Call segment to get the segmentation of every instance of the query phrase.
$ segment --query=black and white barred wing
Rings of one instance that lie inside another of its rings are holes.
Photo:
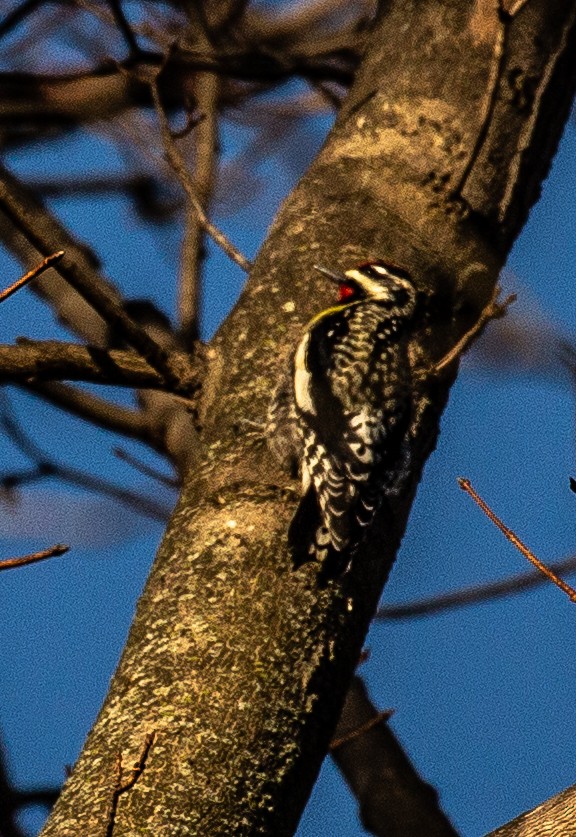
[[[300,527],[305,540],[315,502],[321,522],[315,533],[311,552],[322,558],[321,552],[331,547],[339,553],[353,550],[361,540],[366,526],[370,524],[384,492],[392,488],[400,463],[406,455],[404,450],[405,420],[409,410],[405,385],[387,361],[387,375],[383,373],[381,355],[360,351],[352,345],[351,351],[355,353],[352,379],[350,375],[350,358],[343,357],[336,348],[343,343],[329,314],[317,323],[302,340],[295,355],[295,404],[303,434],[302,476],[305,498],[291,528],[291,540],[295,541]],[[351,308],[348,318],[337,317],[337,327],[353,329],[355,309]],[[362,330],[358,329],[358,341],[362,340]],[[388,407],[391,400],[394,405],[393,411]]]

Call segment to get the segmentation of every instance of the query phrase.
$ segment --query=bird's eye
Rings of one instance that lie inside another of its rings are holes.
[[[346,282],[342,282],[339,286],[339,301],[346,301],[351,299],[357,296],[357,289],[355,285],[351,283]]]

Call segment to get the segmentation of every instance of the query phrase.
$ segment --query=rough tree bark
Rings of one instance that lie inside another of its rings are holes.
[[[210,371],[204,392],[202,465],[188,478],[138,608],[127,646],[96,724],[43,835],[293,834],[329,744],[369,624],[407,520],[410,496],[382,512],[370,541],[347,575],[320,590],[313,565],[292,573],[284,535],[296,503],[295,487],[273,462],[260,435],[242,420],[263,421],[270,393],[306,320],[330,299],[330,290],[310,270],[316,261],[338,268],[375,256],[406,265],[429,298],[430,319],[414,336],[414,357],[423,367],[442,355],[474,320],[489,297],[505,259],[546,174],[571,102],[576,78],[576,5],[565,0],[534,0],[506,3],[502,0],[393,0],[383,3],[358,76],[333,129],[317,159],[283,207],[258,258],[243,295],[210,347]],[[429,389],[412,490],[434,440],[447,389],[446,381]],[[120,796],[113,821],[110,813],[118,778],[117,751],[130,766],[142,754],[146,734],[157,734],[135,786]]]
[[[576,786],[571,786],[532,810],[525,813],[487,835],[487,837],[537,837],[542,834],[548,837],[576,837]]]

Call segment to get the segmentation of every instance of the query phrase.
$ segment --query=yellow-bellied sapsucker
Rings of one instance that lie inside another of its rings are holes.
[[[411,460],[410,429],[413,407],[413,380],[408,355],[408,327],[416,308],[416,291],[407,271],[375,260],[339,274],[320,267],[315,268],[339,284],[339,303],[318,314],[308,325],[294,353],[290,373],[275,393],[268,415],[268,436],[270,447],[283,462],[298,465],[302,479],[303,497],[289,528],[289,542],[296,566],[313,557],[325,562],[336,573],[346,567],[384,497],[398,492],[407,476]]]

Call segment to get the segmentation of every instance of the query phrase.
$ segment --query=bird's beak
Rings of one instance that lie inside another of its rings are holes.
[[[342,273],[339,273],[319,265],[313,265],[314,269],[318,271],[333,281],[340,283],[345,283],[348,281],[346,276]]]

